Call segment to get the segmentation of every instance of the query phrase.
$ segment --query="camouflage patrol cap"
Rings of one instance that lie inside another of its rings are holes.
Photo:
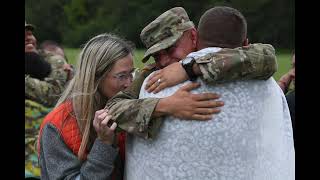
[[[182,36],[183,32],[194,27],[193,23],[189,18],[184,8],[180,7],[176,7],[167,11],[162,14],[149,24],[141,31],[140,38],[144,45],[148,48],[143,57],[142,62],[145,63],[149,58],[149,56],[163,49],[165,49],[171,46]]]
[[[34,31],[35,28],[34,25],[30,24],[27,24],[26,20],[25,23],[25,30],[29,30]]]

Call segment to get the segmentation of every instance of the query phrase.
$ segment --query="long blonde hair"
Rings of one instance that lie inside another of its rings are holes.
[[[103,108],[107,100],[107,97],[105,97],[99,92],[98,87],[101,81],[112,68],[116,61],[125,57],[132,52],[134,47],[132,43],[124,40],[115,35],[109,34],[101,34],[94,37],[87,42],[81,52],[76,67],[76,72],[73,78],[69,83],[56,105],[56,107],[68,100],[72,101],[73,112],[75,116],[82,135],[82,140],[78,154],[78,159],[83,160],[88,144],[92,142],[96,135],[92,125],[95,112],[96,111]]]

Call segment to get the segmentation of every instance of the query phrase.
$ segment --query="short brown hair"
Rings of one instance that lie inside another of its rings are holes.
[[[240,47],[246,38],[247,34],[247,23],[243,15],[237,10],[233,8],[229,7],[222,6],[218,6],[210,9],[205,12],[201,17],[198,26],[198,30],[199,40],[204,46],[209,47],[220,47],[231,48]]]

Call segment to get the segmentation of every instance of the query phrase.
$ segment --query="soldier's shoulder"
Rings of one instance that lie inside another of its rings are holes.
[[[250,44],[250,45],[242,47],[244,50],[250,50],[250,49],[254,50],[265,51],[267,50],[273,52],[275,51],[274,47],[270,44],[256,43],[252,44]]]
[[[212,62],[212,58],[213,59],[217,56],[217,52],[207,52],[207,53],[197,57],[193,57],[196,63],[200,64],[203,63],[207,63]]]
[[[145,65],[142,69],[142,71],[152,71],[156,69],[156,63],[152,63],[152,64]]]
[[[66,63],[66,61],[64,57],[60,55],[56,54],[53,54],[49,55],[46,57],[47,61],[51,64],[58,65],[62,65]]]

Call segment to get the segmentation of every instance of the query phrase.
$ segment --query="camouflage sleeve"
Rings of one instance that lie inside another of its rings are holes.
[[[67,64],[65,58],[59,55],[56,55],[49,54],[45,55],[45,60],[50,63],[52,68],[52,72],[50,73],[49,78],[60,82],[58,83],[60,84],[64,87],[67,82],[67,78],[68,74],[64,69],[64,65]]]
[[[120,92],[108,101],[105,108],[109,109],[109,111],[113,118],[113,120],[117,122],[118,126],[117,130],[123,130],[127,132],[132,133],[138,136],[142,137],[146,139],[154,137],[157,133],[161,124],[161,118],[150,118],[159,100],[158,98],[138,99],[139,97],[140,89],[145,79],[153,70],[149,69],[145,69],[138,73],[137,73],[132,85],[125,90]]]
[[[61,94],[64,90],[67,82],[67,72],[65,72],[63,67],[66,63],[66,61],[62,56],[58,55],[48,54],[42,53],[41,55],[43,56],[46,61],[50,63],[52,70],[48,77],[43,80],[39,80],[35,78],[32,78],[28,76],[25,76],[25,94],[26,98],[30,99],[42,104],[50,107],[54,106]]]
[[[228,82],[234,80],[243,79],[241,80],[250,79],[263,79],[265,80],[272,76],[277,70],[277,63],[275,54],[275,50],[270,44],[264,44],[259,43],[255,44],[252,44],[246,47],[237,48],[233,49],[224,48],[220,51],[215,53],[210,53],[202,57],[195,59],[200,68],[203,75],[201,78],[208,83],[219,83]]]
[[[60,96],[64,89],[64,86],[57,80],[47,78],[43,81],[39,80],[40,79],[33,78],[27,75],[26,77],[25,75],[25,96],[26,98],[37,102],[42,104],[46,106],[53,107]]]
[[[35,177],[33,178],[39,179],[40,177],[40,168],[38,163],[37,152],[36,143],[38,138],[39,130],[40,125],[43,119],[52,109],[44,106],[43,105],[33,101],[25,99],[25,178],[30,177],[30,178]]]

